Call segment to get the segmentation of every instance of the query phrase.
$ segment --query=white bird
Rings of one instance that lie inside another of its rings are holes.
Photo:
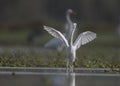
[[[71,21],[70,16],[73,12],[74,13],[72,9],[68,9],[66,13],[66,18],[67,22],[65,27],[65,31],[64,35],[68,41],[70,38],[70,36],[72,32],[74,25],[73,27],[73,22]],[[55,38],[51,39],[48,43],[46,43],[44,47],[50,49],[57,49],[58,51],[62,51],[62,50],[64,46],[64,44],[59,40],[61,39]]]
[[[74,28],[73,22],[71,21],[70,16],[70,15],[75,13],[72,9],[68,9],[66,13],[66,18],[67,22],[65,28],[65,32],[66,36],[64,36],[68,39],[66,40],[69,40],[72,33],[72,31]]]
[[[76,51],[79,47],[80,48],[81,45],[84,45],[89,42],[96,38],[96,33],[89,31],[84,32],[80,34],[79,35],[77,39],[76,39],[74,43],[73,42],[73,37],[76,27],[77,24],[76,23],[72,24],[74,25],[74,27],[72,31],[72,33],[70,37],[70,41],[68,41],[64,35],[60,32],[57,30],[55,30],[55,29],[48,26],[44,26],[44,28],[47,32],[48,30],[48,33],[52,35],[54,37],[58,38],[64,43],[66,50],[66,63],[67,71],[70,67],[70,71],[72,69],[73,71],[73,63],[75,62],[76,56]]]

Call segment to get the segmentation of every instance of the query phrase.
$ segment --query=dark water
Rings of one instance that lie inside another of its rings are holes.
[[[120,74],[112,74],[96,73],[51,73],[45,72],[47,73],[43,72],[15,72],[16,73],[10,72],[1,72],[0,75],[0,86],[120,86]]]

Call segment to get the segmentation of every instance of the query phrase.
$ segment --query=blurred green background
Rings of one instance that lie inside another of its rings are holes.
[[[47,42],[50,38],[49,34],[47,37],[45,34],[43,29],[43,25],[48,25],[55,28],[59,29],[62,31],[64,30],[64,26],[66,21],[65,16],[66,11],[70,8],[74,10],[77,14],[74,16],[72,16],[72,20],[78,24],[78,31],[79,33],[86,30],[91,30],[97,33],[98,34],[98,38],[97,39],[100,46],[100,44],[104,45],[105,42],[107,46],[108,45],[112,44],[112,43],[117,46],[119,43],[116,41],[120,39],[119,38],[117,39],[118,35],[119,37],[119,32],[118,28],[119,24],[119,20],[120,10],[119,12],[120,1],[118,0],[0,0],[0,44],[1,46],[12,45],[32,45],[37,45],[41,47],[43,46],[45,42]],[[37,35],[34,40],[31,40],[28,38],[30,34],[37,34]],[[114,44],[114,39],[116,40]]]

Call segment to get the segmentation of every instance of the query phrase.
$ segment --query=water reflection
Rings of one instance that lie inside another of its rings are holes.
[[[9,72],[4,73],[0,72],[0,86],[120,86],[120,74],[113,74],[97,73],[64,73],[66,72],[62,73],[57,73],[41,72],[43,73],[39,72],[15,72],[14,75]]]
[[[65,73],[61,74],[57,74],[50,77],[48,78],[53,81],[50,82],[52,83],[47,86],[120,86],[120,81],[119,83],[120,79],[120,74],[104,74],[90,73]]]
[[[52,81],[53,85],[54,86],[75,86],[75,73],[66,73],[66,74],[62,76],[63,75],[58,76],[60,75],[57,75],[52,78],[53,82]]]
[[[68,76],[68,82],[67,80],[68,86],[75,86],[75,73],[70,73]]]

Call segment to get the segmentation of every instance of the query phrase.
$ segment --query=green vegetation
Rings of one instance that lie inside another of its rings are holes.
[[[7,51],[0,52],[0,66],[6,67],[4,66],[17,67],[64,67],[66,66],[65,55],[64,50],[63,52],[51,51],[35,51],[31,49],[32,50],[27,51],[23,51],[19,50],[15,51]],[[90,45],[87,45],[83,47],[81,47],[81,49],[77,51],[77,58],[75,63],[75,67],[79,67],[94,68],[111,68],[111,70],[104,72],[115,73],[120,73],[120,70],[112,70],[115,68],[120,68],[120,55],[118,51],[117,52],[115,48],[109,48],[109,49],[101,47],[97,48],[93,46],[89,46],[95,43],[91,43]]]
[[[8,66],[15,67],[17,66],[22,67],[20,66],[25,67],[23,66],[32,67],[30,66],[35,67],[33,66],[38,67],[65,67],[66,64],[65,59],[65,53],[62,52],[62,53],[54,51],[39,51],[37,52],[32,50],[26,51],[22,51],[19,50],[15,51],[6,51],[0,52],[0,66]],[[120,57],[119,53],[112,51],[108,51],[104,49],[104,50],[105,51],[100,51],[103,50],[102,48],[97,49],[90,47],[89,47],[90,49],[81,48],[77,53],[77,59],[75,65],[77,67],[92,67],[97,68],[95,67],[104,68],[118,68],[120,67],[119,63],[120,65]],[[100,50],[98,49],[102,49]]]
[[[65,58],[65,54],[63,50],[63,52],[51,51],[43,50],[45,51],[39,50],[41,51],[35,51],[31,49],[32,50],[27,51],[23,51],[19,50],[15,51],[6,51],[8,50],[1,52],[0,53],[0,66],[6,66],[17,67],[15,66],[22,67],[65,67],[66,65]],[[81,47],[81,49],[77,51],[77,57],[75,65],[77,67],[87,67],[92,68],[90,67],[95,68],[97,67],[102,68],[119,68],[120,66],[120,55],[118,51],[114,48],[110,48],[108,49],[101,47],[97,48],[93,46],[87,45],[85,47]],[[91,45],[93,44],[92,42]]]

